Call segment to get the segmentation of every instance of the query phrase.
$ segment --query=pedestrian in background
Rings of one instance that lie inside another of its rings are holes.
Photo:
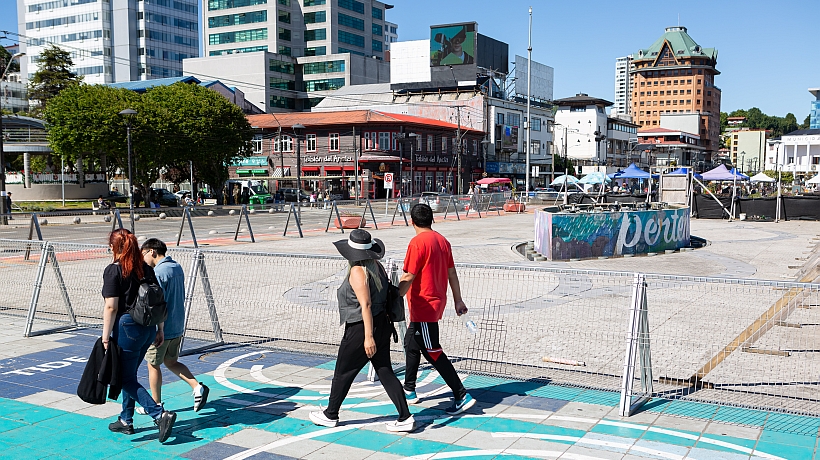
[[[11,218],[12,208],[12,203],[13,205],[12,198],[12,192],[7,192],[5,199],[6,201],[6,211],[9,215],[9,218]]]
[[[369,232],[357,228],[350,233],[349,239],[333,242],[339,253],[349,261],[348,274],[337,292],[341,323],[346,327],[338,352],[327,408],[322,411],[310,412],[309,417],[314,424],[327,427],[334,427],[338,424],[340,408],[355,378],[367,363],[371,362],[379,377],[381,383],[399,413],[398,421],[386,423],[387,432],[408,432],[415,429],[415,422],[410,412],[401,384],[393,372],[390,354],[390,339],[395,330],[387,315],[386,309],[389,278],[377,260],[383,257],[386,248],[380,240],[372,238]]]
[[[234,184],[234,188],[232,194],[233,202],[230,204],[237,205],[241,204],[240,201],[240,196],[241,192],[239,186],[239,184]]]
[[[411,217],[416,236],[409,242],[399,287],[400,295],[407,296],[410,319],[405,338],[406,365],[404,388],[408,403],[416,403],[419,399],[416,393],[416,383],[421,354],[433,366],[452,391],[455,402],[445,412],[450,415],[458,415],[474,405],[475,401],[466,390],[439,342],[439,322],[445,310],[448,283],[452,291],[457,315],[465,314],[468,310],[462,299],[459,280],[455,268],[450,244],[442,235],[432,230],[433,212],[428,204],[420,203],[411,208]]]
[[[149,382],[153,399],[158,404],[163,405],[161,396],[162,378],[162,372],[160,366],[163,365],[191,387],[194,399],[193,410],[198,413],[207,402],[210,388],[197,381],[186,365],[178,361],[185,325],[185,309],[184,305],[185,295],[184,273],[181,265],[166,255],[167,247],[165,243],[155,238],[150,238],[143,243],[141,249],[144,262],[154,270],[155,276],[163,290],[165,299],[167,303],[167,317],[164,324],[164,341],[159,345],[153,344],[149,347],[145,357],[148,364]],[[140,414],[146,412],[137,410]]]
[[[104,347],[115,346],[120,350],[119,363],[120,377],[122,385],[122,410],[117,420],[108,425],[110,431],[129,435],[134,434],[133,419],[136,401],[153,419],[159,430],[159,442],[165,442],[171,434],[177,416],[175,412],[166,411],[154,401],[137,379],[138,368],[150,345],[160,346],[164,339],[163,325],[147,327],[135,322],[129,312],[129,307],[136,301],[141,282],[148,281],[157,282],[153,269],[143,261],[136,237],[127,229],[118,229],[109,234],[109,247],[113,255],[113,261],[104,269],[102,295],[105,301],[102,337]]]

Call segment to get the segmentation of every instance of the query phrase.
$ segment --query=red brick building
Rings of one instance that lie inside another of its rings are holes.
[[[254,157],[245,160],[249,163],[258,165],[251,168],[240,166],[231,167],[231,175],[269,181],[271,189],[296,187],[297,145],[299,141],[299,151],[301,187],[308,190],[326,190],[341,194],[352,189],[357,176],[369,179],[362,182],[362,188],[370,198],[385,197],[384,172],[394,173],[394,195],[400,191],[404,197],[411,193],[411,177],[413,177],[412,192],[439,191],[444,187],[450,193],[458,192],[459,150],[461,154],[462,191],[466,192],[470,182],[478,181],[483,171],[481,143],[485,133],[436,120],[368,110],[337,112],[312,112],[251,115],[247,119],[259,133],[254,141]],[[294,125],[303,125],[303,129],[294,129]],[[461,136],[461,149],[457,140]]]

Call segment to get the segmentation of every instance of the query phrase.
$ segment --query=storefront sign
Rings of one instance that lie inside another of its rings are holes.
[[[415,162],[421,163],[442,164],[447,165],[445,164],[450,164],[451,160],[450,156],[423,155],[422,155],[415,154]]]
[[[255,156],[253,157],[248,157],[242,158],[232,163],[233,166],[268,166],[268,156]]]
[[[305,163],[337,163],[350,162],[354,161],[354,157],[347,155],[329,155],[325,156],[319,155],[312,155],[308,156],[303,156],[302,159]]]
[[[486,173],[514,174],[526,174],[526,163],[494,162],[487,162],[486,169]]]

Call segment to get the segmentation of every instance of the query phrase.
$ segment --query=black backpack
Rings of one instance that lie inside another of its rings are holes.
[[[133,320],[138,324],[149,327],[155,326],[165,321],[167,316],[167,304],[164,297],[164,292],[161,286],[152,280],[146,279],[141,279],[137,295],[133,303],[129,307],[129,312]]]

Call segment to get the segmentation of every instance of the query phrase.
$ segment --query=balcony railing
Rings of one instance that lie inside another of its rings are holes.
[[[9,143],[48,143],[47,134],[44,130],[34,129],[4,129],[3,132],[4,138],[4,142]]]

